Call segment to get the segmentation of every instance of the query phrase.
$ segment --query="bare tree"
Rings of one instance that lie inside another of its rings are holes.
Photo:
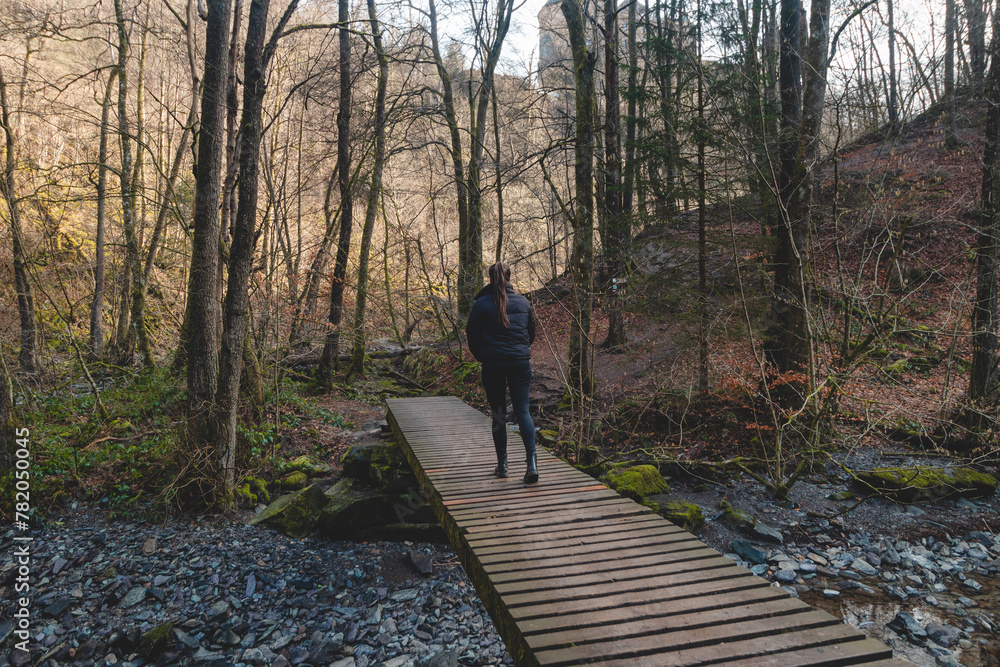
[[[103,353],[104,344],[103,325],[103,307],[105,292],[105,249],[107,190],[108,130],[112,88],[118,74],[115,69],[110,76],[106,88],[102,106],[98,159],[98,176],[96,185],[97,207],[97,221],[95,243],[94,288],[90,317],[90,354],[95,358],[100,358]]]
[[[12,250],[14,274],[20,324],[20,343],[19,364],[22,371],[32,373],[37,368],[36,351],[37,339],[35,305],[28,273],[28,261],[20,212],[20,205],[15,178],[17,166],[16,144],[7,92],[7,87],[2,68],[0,68],[0,122],[4,131],[6,159],[3,168],[3,177],[0,181],[0,191],[7,205],[12,238]]]
[[[226,79],[230,25],[230,0],[208,0],[208,6],[200,132],[198,138],[198,158],[195,169],[196,184],[192,252],[188,289],[188,312],[185,324],[188,332],[187,377],[189,424],[188,432],[189,446],[199,448],[204,443],[214,443],[215,429],[213,414],[219,377],[217,285],[217,264],[219,260],[219,206],[222,181],[222,157],[225,144],[224,119],[226,104]],[[193,472],[206,476],[211,488],[198,490],[209,497],[199,499],[212,505],[220,500],[211,497],[224,473],[219,467],[223,461],[213,459]]]
[[[374,225],[382,196],[382,176],[386,153],[386,91],[388,79],[388,57],[383,46],[381,29],[377,15],[374,0],[367,0],[367,5],[372,34],[372,42],[378,63],[377,86],[375,105],[374,139],[375,145],[365,220],[361,240],[354,325],[354,336],[351,362],[349,372],[358,375],[363,374],[366,354],[366,337],[365,330],[366,308],[368,294],[370,247]]]
[[[344,290],[353,224],[353,198],[350,175],[351,170],[350,151],[351,89],[350,18],[348,0],[338,0],[340,92],[337,120],[337,159],[338,181],[341,199],[340,212],[340,232],[331,289],[329,323],[317,378],[320,385],[328,389],[332,386],[334,375],[338,362]]]
[[[579,396],[589,395],[594,391],[591,364],[591,322],[593,291],[593,235],[594,189],[593,167],[594,151],[594,71],[597,57],[588,49],[583,13],[577,0],[562,0],[561,10],[566,20],[572,52],[574,69],[576,118],[574,179],[576,192],[573,216],[573,254],[572,265],[573,289],[569,344],[569,388]]]
[[[1000,247],[1000,32],[1000,22],[994,17],[994,34],[990,49],[991,65],[985,84],[985,98],[988,105],[983,163],[981,207],[976,249],[976,291],[972,315],[972,334],[973,350],[969,394],[973,400],[983,399],[995,389],[997,382],[998,322],[998,266]]]
[[[263,107],[267,67],[276,47],[278,37],[298,5],[298,0],[292,0],[278,23],[270,40],[265,47],[266,26],[270,0],[251,0],[244,57],[244,97],[239,129],[239,148],[238,201],[233,229],[229,263],[228,283],[224,306],[224,318],[215,421],[216,431],[214,442],[221,457],[224,498],[229,499],[235,487],[237,462],[236,440],[237,412],[241,375],[247,351],[246,340],[249,316],[249,282],[258,235],[257,210],[261,136],[263,132]]]
[[[122,201],[122,226],[125,237],[127,270],[129,275],[131,332],[125,347],[122,352],[127,359],[131,358],[133,344],[137,345],[143,366],[152,369],[155,365],[153,360],[145,320],[145,306],[146,286],[140,254],[135,205],[136,201],[136,176],[132,159],[132,137],[129,130],[127,96],[127,63],[129,47],[128,35],[121,0],[115,0],[115,8],[118,37],[118,127],[121,164],[119,175]]]

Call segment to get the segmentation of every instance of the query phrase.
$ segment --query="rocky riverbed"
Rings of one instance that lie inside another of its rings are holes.
[[[67,511],[45,529],[31,532],[30,655],[14,649],[13,619],[15,566],[9,558],[0,564],[0,665],[117,665],[136,667],[143,665],[356,666],[382,665],[392,667],[512,664],[503,645],[452,551],[445,545],[375,542],[355,543],[293,538],[236,522],[174,522],[156,526],[138,522],[110,522],[97,510]],[[0,541],[4,554],[13,554],[13,531],[6,532]]]
[[[922,666],[947,665],[987,666],[1000,664],[1000,537],[996,534],[1000,518],[1000,494],[974,500],[942,499],[910,506],[851,491],[847,481],[830,474],[796,484],[788,502],[776,502],[761,492],[759,486],[746,479],[735,479],[724,485],[695,486],[678,480],[668,498],[696,502],[710,519],[697,535],[754,572],[814,606],[826,610],[892,647],[897,655]],[[716,508],[724,500],[756,522],[756,526],[737,525]]]

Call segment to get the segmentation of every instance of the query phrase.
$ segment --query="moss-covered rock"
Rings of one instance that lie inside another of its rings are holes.
[[[298,490],[304,488],[308,485],[309,479],[308,475],[301,471],[293,471],[284,476],[279,482],[279,486],[284,490]]]
[[[301,472],[310,477],[318,476],[330,473],[332,470],[330,466],[318,462],[309,455],[302,455],[289,462],[285,463],[282,467],[284,471],[293,472]]]
[[[882,468],[857,473],[857,478],[870,488],[880,491],[896,501],[909,502],[954,497],[988,497],[995,493],[1000,482],[994,476],[968,468],[921,468]]]
[[[258,501],[258,496],[251,491],[249,483],[245,483],[235,489],[234,498],[238,507],[245,508],[252,508],[256,506]]]
[[[377,526],[405,520],[398,517],[392,499],[374,489],[346,478],[327,490],[325,496],[328,501],[318,516],[317,531],[327,536],[343,536]]]
[[[611,488],[624,496],[638,501],[650,495],[665,493],[669,491],[669,486],[664,478],[654,466],[647,464],[609,471],[604,479],[605,483]]]
[[[400,493],[417,486],[417,482],[398,444],[393,442],[388,444],[360,445],[352,446],[344,455],[341,460],[346,477],[368,484],[382,491]]]
[[[370,468],[373,456],[377,450],[384,446],[380,444],[357,444],[351,446],[344,454],[341,459],[344,476],[357,480],[367,482],[371,482]]]
[[[559,434],[556,430],[546,429],[541,429],[537,434],[537,443],[548,448],[556,446]]]
[[[301,537],[313,530],[320,518],[321,511],[329,504],[329,499],[318,485],[310,485],[304,489],[280,497],[250,521],[251,525],[264,523],[280,530],[294,537]]]
[[[673,523],[688,531],[697,531],[705,525],[705,517],[700,506],[694,503],[676,500],[660,504],[659,514]]]
[[[140,639],[137,652],[140,656],[154,663],[166,647],[169,639],[172,628],[172,623],[166,622],[153,628],[142,635]]]
[[[722,513],[719,520],[726,525],[735,530],[748,531],[752,530],[756,524],[756,519],[748,513],[737,509],[731,506],[726,500],[721,500],[718,506]]]
[[[249,476],[244,480],[252,493],[256,494],[258,502],[262,502],[269,503],[271,499],[267,484],[262,478]]]

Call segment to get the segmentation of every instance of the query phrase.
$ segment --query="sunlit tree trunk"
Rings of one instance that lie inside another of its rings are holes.
[[[146,291],[144,274],[142,268],[137,228],[136,205],[136,185],[132,152],[132,140],[128,119],[127,96],[127,62],[129,46],[128,37],[121,0],[115,0],[115,7],[118,36],[118,123],[121,164],[119,175],[121,187],[122,209],[122,226],[125,239],[126,267],[129,275],[130,331],[122,352],[124,360],[131,361],[134,346],[138,348],[143,368],[153,368],[154,364],[145,321],[145,301]]]
[[[244,97],[239,129],[238,200],[231,241],[227,290],[224,305],[222,345],[219,361],[219,376],[215,418],[216,431],[215,442],[222,464],[223,495],[230,499],[235,488],[237,461],[236,437],[238,401],[242,370],[248,350],[246,344],[249,315],[249,281],[258,234],[257,225],[257,210],[261,136],[263,132],[262,109],[265,90],[267,66],[276,44],[276,40],[299,0],[293,0],[276,28],[275,36],[265,49],[265,40],[269,0],[251,0],[244,57]]]
[[[337,163],[339,188],[341,197],[341,224],[334,270],[332,280],[328,328],[324,348],[318,369],[317,379],[320,386],[328,389],[333,385],[334,374],[338,364],[344,289],[353,223],[353,197],[350,180],[350,138],[351,96],[350,17],[348,0],[338,0],[340,80],[339,108],[337,117],[338,137],[337,141],[338,151]]]
[[[372,235],[382,193],[382,175],[386,149],[385,127],[386,119],[386,92],[388,76],[388,57],[384,50],[379,22],[377,16],[374,0],[367,0],[367,4],[374,48],[378,63],[378,74],[375,111],[375,147],[372,165],[372,172],[360,249],[353,343],[350,372],[356,375],[363,375],[366,350],[365,320],[368,289],[370,249]]]
[[[20,342],[19,365],[22,372],[34,373],[37,367],[36,352],[37,338],[35,304],[28,272],[28,264],[15,177],[17,166],[14,131],[11,125],[11,115],[8,101],[6,81],[0,66],[0,122],[4,131],[6,156],[3,168],[3,176],[0,180],[0,191],[7,205],[11,230],[13,266],[14,278],[20,324]]]
[[[188,342],[187,351],[188,425],[189,446],[199,448],[209,443],[214,451],[215,431],[213,416],[219,376],[217,285],[217,267],[219,256],[219,208],[222,185],[222,161],[225,139],[226,80],[230,26],[230,0],[208,0],[208,10],[200,131],[198,137],[198,159],[195,169],[196,186],[192,252],[188,291]],[[191,462],[198,467],[191,473],[207,479],[213,493],[220,487],[224,471],[218,467],[222,464],[213,457],[211,461],[197,460]],[[226,499],[209,497],[200,499],[210,505]]]
[[[96,185],[97,211],[95,246],[94,291],[90,314],[90,354],[96,359],[102,356],[104,348],[103,317],[103,308],[105,292],[105,240],[107,193],[108,128],[113,84],[117,77],[116,70],[109,78],[102,106],[98,159],[98,176]]]

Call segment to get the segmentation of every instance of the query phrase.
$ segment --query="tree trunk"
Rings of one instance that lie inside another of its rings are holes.
[[[107,193],[107,154],[109,117],[113,84],[118,75],[115,70],[109,78],[102,106],[98,161],[98,176],[96,185],[97,207],[97,223],[95,243],[94,291],[90,314],[90,354],[93,359],[98,359],[102,356],[104,347],[103,316],[103,307],[105,292],[105,238]]]
[[[887,6],[889,41],[888,45],[889,65],[889,87],[888,110],[889,123],[895,129],[898,123],[897,79],[896,64],[896,44],[894,24],[894,4],[895,0],[887,0]]]
[[[3,168],[3,177],[0,181],[0,193],[7,204],[11,226],[13,268],[20,324],[20,342],[19,365],[22,372],[33,373],[37,367],[36,352],[37,338],[35,309],[33,295],[28,273],[28,263],[20,214],[20,206],[15,181],[15,173],[17,166],[14,132],[11,123],[6,84],[2,69],[0,67],[0,122],[4,131],[6,159]]]
[[[944,84],[946,109],[945,146],[950,149],[956,148],[959,144],[957,136],[957,121],[955,79],[955,60],[957,21],[955,0],[946,0],[945,34],[946,38],[945,53],[945,80]]]
[[[779,69],[781,108],[781,129],[779,137],[779,215],[774,262],[774,294],[772,300],[772,327],[764,347],[771,360],[781,372],[799,368],[798,360],[794,359],[798,324],[803,315],[804,304],[798,296],[795,278],[799,275],[798,254],[799,248],[795,242],[795,232],[801,229],[798,218],[801,213],[801,198],[797,193],[803,175],[797,172],[800,161],[798,151],[802,125],[800,20],[801,4],[799,0],[781,0],[781,35]]]
[[[708,304],[707,263],[707,221],[706,188],[706,143],[708,130],[705,121],[704,86],[704,75],[702,67],[702,21],[701,4],[699,0],[697,22],[697,93],[698,119],[696,133],[698,177],[698,270],[699,282],[698,286],[699,298],[699,395],[707,396],[709,388],[709,353],[708,330],[709,323]]]
[[[451,156],[457,193],[457,205],[459,232],[459,266],[465,266],[468,261],[466,254],[469,244],[468,239],[469,231],[468,194],[460,129],[458,123],[451,78],[442,58],[439,40],[435,0],[429,0],[430,33],[433,56],[442,87],[442,97],[445,119],[449,128]],[[459,308],[461,314],[463,306],[460,289]]]
[[[337,160],[338,180],[341,198],[341,224],[331,290],[329,324],[323,352],[317,372],[318,384],[327,389],[331,388],[338,363],[344,287],[353,223],[353,197],[350,185],[350,127],[351,109],[350,16],[348,0],[338,0],[340,79],[340,95],[337,119],[338,135],[338,156]]]
[[[0,345],[0,477],[13,470],[15,465],[17,427],[12,378],[6,363],[6,358]],[[9,503],[10,499],[4,499],[5,504]]]
[[[969,394],[973,400],[986,398],[995,388],[997,383],[998,322],[998,253],[1000,249],[1000,37],[998,33],[1000,22],[994,19],[994,36],[991,42],[991,62],[989,74],[986,80],[984,94],[987,104],[986,138],[984,147],[982,185],[982,206],[977,241],[976,292],[972,315],[972,334],[973,350]]]
[[[218,393],[216,401],[216,445],[222,465],[223,498],[230,499],[235,488],[237,465],[237,411],[242,370],[247,349],[246,343],[249,315],[249,282],[256,243],[259,235],[257,227],[257,209],[261,135],[263,131],[262,110],[266,80],[266,70],[277,38],[299,1],[292,1],[275,30],[275,36],[264,49],[269,0],[251,0],[244,58],[244,97],[239,129],[238,201],[232,233],[227,289],[224,306],[224,324],[219,365]]]
[[[638,77],[639,65],[637,43],[637,33],[636,2],[630,2],[628,6],[628,65],[627,88],[627,108],[625,150],[624,181],[622,208],[631,221],[637,173],[636,152]]]
[[[492,92],[492,112],[494,135],[494,143],[495,153],[494,157],[495,171],[495,185],[497,197],[497,220],[498,226],[495,253],[495,262],[501,262],[503,258],[504,228],[504,207],[502,173],[500,157],[501,151],[501,143],[499,127],[498,104],[496,89],[495,86]]]
[[[618,10],[616,0],[605,0],[604,32],[605,36],[605,114],[604,133],[605,155],[605,194],[604,199],[606,275],[605,293],[608,301],[609,330],[602,347],[616,350],[627,343],[622,296],[619,292],[624,285],[613,282],[625,278],[627,274],[627,260],[630,254],[631,228],[631,218],[624,205],[622,174],[621,126],[618,56]]]
[[[480,72],[482,79],[476,97],[470,97],[472,135],[467,175],[468,211],[469,216],[465,243],[464,260],[460,264],[458,274],[458,292],[459,314],[464,317],[468,315],[477,294],[483,284],[482,257],[483,200],[480,174],[483,156],[488,107],[494,82],[494,73],[501,54],[503,43],[509,28],[513,7],[513,0],[497,0],[496,32],[486,51],[482,56],[484,62]],[[481,42],[486,40],[480,35]]]
[[[986,10],[983,0],[964,0],[968,35],[970,65],[973,83],[977,86],[982,85],[986,64],[986,45],[985,40]]]
[[[222,182],[222,161],[225,138],[226,79],[230,25],[230,0],[209,0],[205,50],[205,68],[201,108],[201,125],[198,137],[198,161],[195,167],[196,186],[192,254],[189,274],[187,332],[187,369],[189,445],[193,447],[191,465],[195,467],[190,473],[200,480],[193,490],[193,500],[210,505],[226,501],[215,494],[223,486],[224,472],[215,456],[199,451],[206,443],[215,444],[213,415],[219,377],[217,285],[217,268],[219,257],[219,207]]]
[[[566,20],[573,57],[575,88],[576,122],[575,145],[575,209],[573,219],[573,256],[572,260],[573,296],[569,343],[569,375],[570,389],[578,396],[593,394],[593,382],[591,364],[591,326],[593,275],[593,224],[594,192],[593,169],[594,147],[594,71],[597,57],[587,47],[583,15],[577,0],[561,0],[561,10]]]
[[[136,202],[135,190],[136,186],[132,153],[132,140],[129,127],[127,108],[127,60],[129,47],[128,36],[121,0],[115,0],[115,7],[118,36],[118,123],[121,166],[119,174],[122,200],[122,225],[126,248],[126,265],[129,276],[130,332],[122,353],[124,362],[131,363],[134,349],[137,345],[143,367],[148,369],[155,368],[145,323],[144,312],[146,289],[140,254],[135,206]]]
[[[367,0],[368,11],[375,53],[378,61],[378,74],[375,113],[375,121],[374,134],[375,148],[372,166],[371,184],[369,189],[365,221],[362,233],[359,262],[356,307],[354,322],[354,338],[349,372],[355,375],[363,375],[366,355],[366,336],[365,331],[366,303],[368,291],[370,250],[371,240],[375,221],[382,193],[382,175],[386,149],[385,129],[386,117],[386,93],[388,74],[388,59],[382,44],[381,30],[376,12],[374,0]]]

